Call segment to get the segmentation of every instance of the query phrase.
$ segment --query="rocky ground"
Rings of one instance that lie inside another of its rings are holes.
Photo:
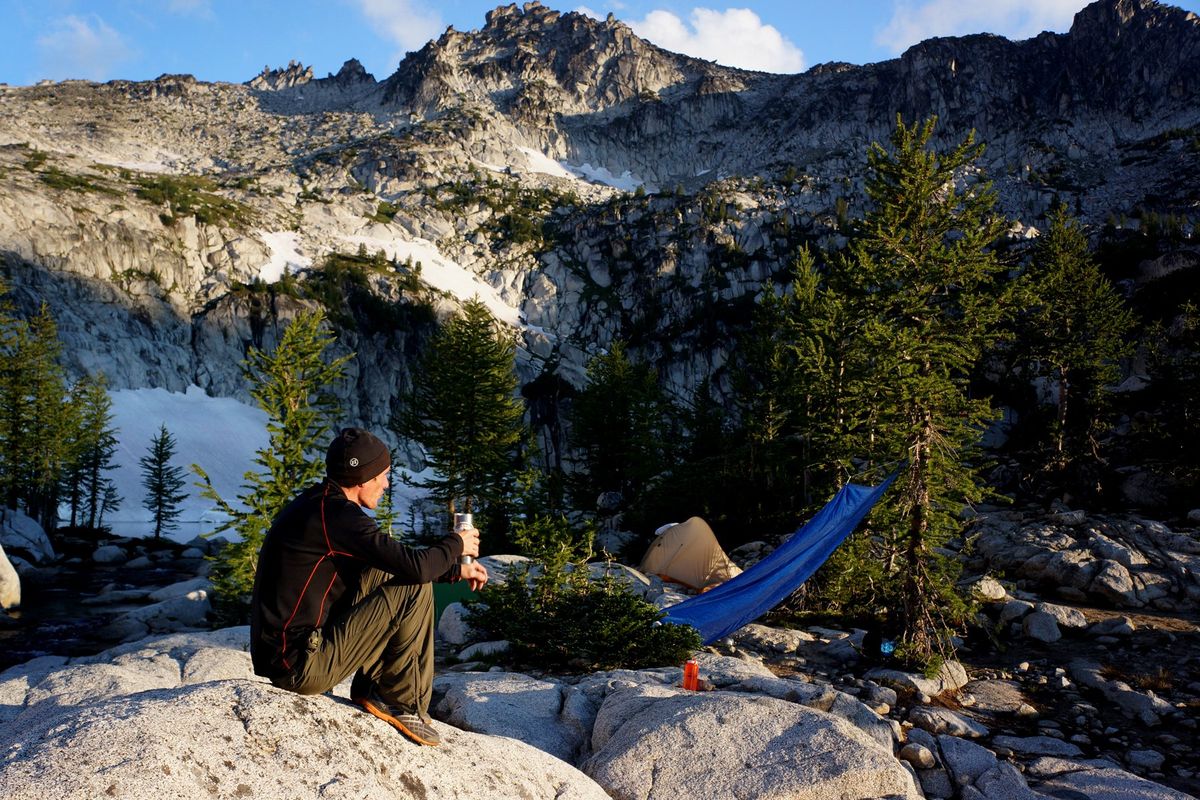
[[[700,768],[675,751],[714,747],[705,776],[716,796],[737,795],[722,775],[735,764],[786,759],[786,770],[762,775],[764,793],[804,775],[817,786],[915,797],[894,766],[902,765],[929,798],[1084,797],[1095,800],[1200,796],[1200,758],[1193,747],[1200,718],[1200,625],[1194,600],[1196,579],[1189,565],[1194,532],[1125,519],[1076,517],[1006,521],[985,550],[1008,564],[1003,582],[982,573],[969,584],[981,601],[981,624],[957,651],[962,664],[931,681],[863,656],[863,630],[807,625],[796,627],[770,616],[701,653],[702,692],[692,697],[678,689],[679,668],[576,676],[518,675],[493,666],[502,643],[477,642],[457,605],[441,619],[435,717],[467,730],[517,738],[580,768],[616,797],[639,792],[647,779],[638,765],[650,757],[678,771],[680,781]],[[203,629],[208,605],[204,541],[181,545],[133,539],[67,540],[52,560],[36,566],[14,556],[26,588],[24,616],[0,626],[7,677],[35,668],[76,670],[109,656],[62,659],[169,631]],[[778,731],[778,742],[800,729],[835,740],[871,768],[859,771],[845,758],[829,770],[758,741],[762,725],[785,718],[792,721]],[[683,594],[622,567],[633,589],[659,605],[679,601]],[[1111,586],[1113,558],[1128,565],[1127,609],[1099,605]],[[61,679],[29,674],[8,685],[25,699],[6,706],[12,716],[38,695],[35,685],[58,686]],[[1014,551],[1042,541],[1025,572],[1013,565]],[[1056,587],[1046,584],[1047,564],[1069,565],[1070,574]],[[5,549],[33,558],[40,549],[7,536]],[[499,580],[518,556],[492,557],[489,568]],[[714,731],[746,740],[737,746],[708,742]],[[1127,549],[1114,548],[1114,532],[1121,533]],[[732,730],[731,718],[757,721]]]

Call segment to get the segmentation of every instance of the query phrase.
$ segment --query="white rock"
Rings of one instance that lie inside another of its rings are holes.
[[[1004,735],[998,735],[992,738],[992,747],[1003,747],[1018,753],[1026,755],[1040,755],[1060,757],[1073,757],[1081,754],[1080,748],[1073,743],[1067,742],[1048,736],[1019,737]]]
[[[6,754],[3,778],[5,800],[33,800],[47,797],[48,785],[57,799],[82,800],[109,796],[147,798],[219,796],[287,800],[299,797],[464,797],[505,800],[515,797],[552,797],[607,800],[607,795],[581,772],[533,747],[508,738],[479,735],[434,723],[443,740],[439,748],[416,747],[385,723],[362,712],[357,706],[322,695],[303,697],[285,692],[247,674],[246,654],[238,652],[241,675],[235,678],[188,680],[193,660],[203,659],[202,651],[173,649],[160,670],[152,658],[124,668],[145,671],[138,690],[114,692],[111,686],[93,683],[80,704],[40,702],[23,711],[17,724],[0,727],[0,745]],[[221,665],[232,666],[228,656],[216,655]]]
[[[942,761],[956,784],[961,785],[972,783],[980,776],[996,766],[998,762],[995,754],[982,746],[966,740],[946,735],[938,735],[937,741],[942,753]]]
[[[974,739],[987,736],[989,732],[985,726],[953,711],[945,708],[929,706],[917,706],[910,711],[908,718],[913,724],[933,734],[943,734]]]
[[[1090,592],[1103,598],[1116,605],[1128,607],[1138,607],[1144,604],[1138,597],[1135,584],[1128,568],[1117,561],[1106,560],[1101,562],[1100,568],[1089,587]]]
[[[186,596],[193,592],[200,591],[207,593],[212,592],[212,582],[206,578],[196,578],[175,583],[150,592],[148,596],[150,600],[157,602]]]
[[[1045,800],[1045,796],[1030,789],[1022,775],[1012,763],[1002,762],[983,774],[977,779],[974,787],[982,800]],[[965,788],[961,798],[969,797]]]
[[[1132,635],[1138,628],[1130,617],[1113,617],[1093,623],[1088,629],[1088,635],[1095,636],[1127,637]]]
[[[505,652],[509,649],[510,643],[506,640],[497,640],[493,641],[478,642],[465,648],[458,654],[458,658],[462,661],[469,661],[496,654]]]
[[[1165,759],[1164,755],[1158,751],[1146,749],[1134,750],[1126,754],[1126,760],[1129,765],[1135,768],[1145,771],[1157,771],[1161,769]]]
[[[1032,787],[1044,795],[1056,797],[1085,797],[1089,800],[1194,800],[1193,796],[1139,777],[1109,762],[1098,760],[1084,762],[1046,757],[1036,759],[1027,766],[1026,775]]]
[[[40,525],[22,512],[6,508],[0,509],[0,545],[10,552],[19,552],[27,556],[35,565],[54,560],[57,556],[47,535]]]
[[[750,678],[728,687],[732,690],[773,697],[839,716],[853,724],[889,750],[903,738],[900,726],[896,721],[885,718],[858,699],[825,685],[807,683],[795,680],[765,676]]]
[[[735,632],[732,638],[740,645],[763,651],[778,653],[795,653],[802,643],[815,641],[815,637],[811,633],[797,629],[775,628],[753,623],[745,626]]]
[[[593,738],[596,751],[583,768],[613,796],[663,800],[684,797],[788,797],[794,800],[816,800],[833,797],[921,797],[912,777],[887,750],[843,720],[796,704],[727,692],[683,693],[662,686],[611,693],[600,709]],[[705,737],[706,731],[718,731],[719,735]],[[612,731],[602,739],[600,730]]]
[[[932,769],[936,764],[936,760],[931,750],[923,745],[914,742],[906,745],[899,750],[898,757],[921,769]]]
[[[565,704],[565,698],[573,689],[553,680],[540,680],[522,674],[502,673],[449,673],[435,678],[435,694],[443,695],[432,710],[435,717],[465,730],[518,739],[569,763],[575,763],[590,740],[590,725],[587,730],[565,723],[560,713]]]
[[[466,607],[461,603],[456,602],[448,605],[443,611],[437,626],[437,633],[440,638],[452,645],[462,646],[478,637],[478,633],[466,622]]]
[[[0,544],[0,610],[19,606],[21,602],[21,589],[20,578],[5,553],[4,548]]]
[[[127,642],[143,638],[149,634],[194,629],[204,626],[207,615],[211,608],[207,590],[200,589],[127,612],[113,620],[106,629],[108,635],[118,637]]]
[[[969,584],[969,588],[973,595],[980,600],[987,601],[996,602],[1004,600],[1007,596],[1007,592],[1001,583],[993,577],[989,576],[983,576],[976,581]]]
[[[490,585],[500,585],[506,581],[511,570],[518,567],[526,567],[531,563],[527,557],[518,555],[493,555],[480,557],[479,562],[485,566],[488,571]]]
[[[104,545],[97,548],[93,553],[92,558],[97,563],[111,564],[124,561],[128,556],[121,547],[114,545]]]
[[[1022,629],[1025,635],[1036,640],[1048,643],[1056,642],[1062,637],[1056,619],[1051,615],[1043,611],[1035,611],[1022,619]]]
[[[947,661],[942,666],[936,676],[931,679],[924,676],[892,669],[876,668],[867,672],[864,677],[882,684],[913,691],[933,697],[945,691],[960,689],[968,683],[969,678],[964,667],[958,661]]]
[[[1081,630],[1088,626],[1087,620],[1083,613],[1074,608],[1050,603],[1039,603],[1036,607],[1036,611],[1046,613],[1053,617],[1060,629]]]
[[[1019,620],[1034,610],[1034,604],[1027,601],[1016,599],[1007,601],[1001,610],[1000,617],[1000,621],[1003,623]]]

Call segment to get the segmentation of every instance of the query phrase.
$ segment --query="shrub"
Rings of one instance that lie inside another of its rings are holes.
[[[560,672],[584,672],[622,668],[635,669],[679,664],[701,646],[698,631],[686,625],[660,624],[663,612],[630,592],[629,588],[608,572],[598,580],[592,581],[588,564],[582,560],[562,565],[534,561],[532,569],[514,568],[504,584],[484,587],[478,600],[467,601],[469,623],[492,639],[505,639],[511,644],[506,657],[515,665]]]

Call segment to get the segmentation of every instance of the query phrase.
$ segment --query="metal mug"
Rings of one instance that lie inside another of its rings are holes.
[[[454,529],[456,532],[471,528],[473,527],[473,517],[472,513],[454,513]],[[458,560],[458,564],[469,564],[474,561],[474,557],[467,555],[461,555]]]

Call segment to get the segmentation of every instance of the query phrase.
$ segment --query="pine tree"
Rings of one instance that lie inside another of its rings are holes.
[[[299,313],[283,331],[277,347],[271,354],[259,349],[251,350],[241,369],[251,387],[250,394],[268,417],[268,447],[258,450],[254,463],[259,471],[246,471],[238,508],[221,497],[200,465],[191,465],[200,478],[201,495],[215,503],[229,518],[214,534],[233,528],[241,540],[224,546],[217,557],[212,577],[218,604],[218,616],[231,623],[244,619],[256,571],[259,549],[274,517],[298,491],[324,474],[323,446],[339,410],[330,387],[342,378],[349,355],[326,361],[325,352],[334,342],[334,338],[325,328],[325,315],[318,311]]]
[[[1131,351],[1127,338],[1134,325],[1133,315],[1091,257],[1084,231],[1061,204],[1048,215],[1049,227],[1039,239],[1025,279],[1029,309],[1024,318],[1025,341],[1034,374],[1048,376],[1056,382],[1058,391],[1054,446],[1055,459],[1061,462],[1096,450],[1094,435],[1099,431],[1106,387],[1119,377],[1118,361]]]
[[[653,478],[662,472],[667,462],[667,430],[670,411],[653,369],[649,365],[630,362],[623,343],[615,342],[607,352],[592,358],[587,367],[587,382],[576,398],[570,414],[572,445],[582,453],[584,471],[575,476],[575,493],[580,503],[591,503],[602,492],[619,492],[626,503],[635,502]]]
[[[948,152],[938,153],[930,144],[936,119],[908,127],[899,119],[888,150],[876,143],[869,152],[867,193],[872,205],[847,249],[834,263],[830,279],[853,305],[853,313],[863,321],[855,340],[869,360],[852,398],[860,408],[870,409],[861,443],[874,443],[864,456],[907,462],[886,506],[874,518],[886,533],[886,565],[894,578],[893,603],[903,629],[902,648],[907,657],[929,664],[948,652],[948,628],[965,617],[965,605],[954,589],[956,562],[940,554],[941,545],[959,531],[958,515],[965,504],[980,499],[982,492],[970,460],[981,430],[993,415],[988,402],[968,393],[968,380],[983,351],[998,337],[1005,301],[1001,280],[1006,270],[991,248],[1007,226],[995,210],[995,196],[989,184],[975,175],[973,165],[983,150],[972,135]]]
[[[121,499],[116,492],[115,483],[105,474],[115,467],[113,463],[118,443],[115,430],[111,426],[111,402],[103,376],[85,378],[76,383],[73,392],[79,413],[80,434],[75,440],[74,462],[69,471],[78,481],[80,524],[92,529],[100,528],[104,513],[118,507]]]
[[[453,514],[457,511],[477,513],[505,499],[524,435],[524,407],[517,394],[517,381],[514,371],[515,345],[510,335],[503,333],[483,302],[474,299],[464,304],[462,314],[449,320],[434,336],[415,373],[413,391],[391,423],[397,435],[420,443],[436,476],[414,484],[427,490]]]
[[[35,317],[26,321],[0,311],[0,479],[4,503],[11,508],[21,507],[50,530],[56,521],[59,480],[68,460],[66,441],[72,430],[71,410],[62,369],[58,362],[61,349],[54,320],[47,307],[43,306]]]
[[[187,491],[180,491],[186,483],[184,468],[170,464],[175,453],[176,441],[163,423],[159,431],[152,440],[148,454],[138,461],[142,469],[143,483],[147,493],[142,504],[154,516],[154,538],[159,539],[163,530],[171,530],[177,527],[175,521],[181,513],[180,504],[187,496]]]

